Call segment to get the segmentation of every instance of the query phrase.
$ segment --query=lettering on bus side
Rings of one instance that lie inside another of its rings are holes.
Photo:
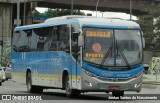
[[[61,66],[62,62],[62,59],[60,58],[53,58],[51,59],[53,64],[53,65],[60,66]]]
[[[102,72],[101,76],[106,77],[110,77],[114,76],[119,77],[130,77],[131,75],[127,73],[122,73],[116,74],[109,72]]]

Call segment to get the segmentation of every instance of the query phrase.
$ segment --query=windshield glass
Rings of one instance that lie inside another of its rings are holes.
[[[109,55],[106,60],[109,59],[114,59],[113,52],[113,47],[112,49],[113,43],[113,30],[111,29],[100,29],[96,28],[98,29],[92,28],[84,28],[83,31],[85,38],[85,43],[83,56],[83,60],[94,63],[99,64],[101,64],[102,61],[108,51],[109,51]]]
[[[101,65],[112,66],[125,66],[134,65],[142,62],[142,50],[141,37],[140,30],[122,30],[108,29],[90,28],[83,28],[83,33],[85,37],[85,43],[83,53],[83,60],[89,62]]]
[[[119,66],[126,66],[126,64],[125,57],[126,59],[129,64],[130,65],[134,65],[139,63],[142,62],[142,50],[141,37],[140,30],[115,30],[115,34],[116,48],[115,47],[116,53],[116,65]],[[124,58],[123,56],[124,54]]]

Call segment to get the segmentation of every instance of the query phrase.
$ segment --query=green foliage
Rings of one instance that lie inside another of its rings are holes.
[[[149,50],[155,51],[160,51],[160,10],[158,6],[156,7],[152,7],[147,9],[146,11],[146,15],[139,16],[139,22],[141,26],[146,42],[146,48],[144,49]]]
[[[53,9],[52,12],[54,17],[60,16],[71,15],[71,10],[69,9]],[[73,10],[73,15],[86,15],[84,13],[79,10]]]
[[[41,13],[36,10],[35,9],[34,17],[49,18],[53,17],[52,13],[49,14],[50,10],[48,13]]]
[[[3,57],[0,57],[0,65],[5,67],[10,61],[11,45],[11,43],[9,41],[8,43],[4,43],[3,53]],[[0,53],[1,55],[1,50]]]
[[[49,8],[48,10],[43,13],[39,13],[37,10],[34,15],[36,17],[48,18],[61,16],[70,15],[71,15],[71,10],[69,9],[51,9]],[[85,13],[80,11],[81,10],[73,10],[73,15],[85,15]]]

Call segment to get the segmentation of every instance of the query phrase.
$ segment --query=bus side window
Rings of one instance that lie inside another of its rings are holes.
[[[58,38],[57,31],[57,27],[55,26],[56,27],[52,27],[51,32],[51,36],[50,34],[51,38],[50,37],[51,41],[49,47],[49,51],[57,51],[58,49],[57,50],[58,46]]]
[[[18,40],[17,49],[18,52],[27,52],[31,51],[30,47],[29,46],[29,40],[32,33],[32,30],[23,30],[25,31],[20,31],[20,36]]]
[[[52,31],[53,27],[48,27],[46,31],[48,32],[44,33],[48,35],[46,35],[46,39],[44,45],[44,51],[49,51],[51,45],[52,35]]]
[[[17,52],[18,45],[18,41],[20,37],[20,31],[15,31],[13,35],[12,48],[13,50]]]
[[[59,49],[60,51],[64,51],[68,53],[69,53],[70,48],[68,47],[70,47],[69,36],[69,27],[66,25],[61,25],[59,29]]]
[[[47,33],[49,33],[49,29],[51,28],[47,27],[44,27],[42,28],[37,28],[33,29],[33,33],[32,33],[34,37],[33,38],[31,44],[32,42],[31,46],[35,49],[37,50],[35,51],[45,51],[43,50],[48,51],[48,49],[47,45],[45,49],[45,44],[47,40],[47,38],[49,34]]]
[[[37,44],[37,47],[38,51],[43,51],[44,49],[44,45],[46,38],[46,37],[39,36]]]
[[[29,42],[29,46],[32,50],[33,51],[37,51],[37,43],[39,36],[34,32],[36,31],[32,30],[32,35],[30,37]]]

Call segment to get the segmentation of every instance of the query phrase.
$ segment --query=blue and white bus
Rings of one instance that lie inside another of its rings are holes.
[[[27,84],[27,90],[30,92],[43,92],[43,89],[47,89],[49,88],[66,90],[66,95],[69,97],[79,94],[83,92],[104,92],[108,93],[111,91],[113,96],[123,96],[125,91],[132,91],[139,92],[141,91],[143,64],[142,66],[143,58],[143,40],[141,31],[140,26],[136,23],[132,21],[124,20],[116,18],[101,18],[81,16],[62,16],[64,17],[59,17],[47,19],[44,23],[24,26],[16,27],[14,31],[12,42],[12,46],[11,61],[13,73],[13,80],[23,84]]]

